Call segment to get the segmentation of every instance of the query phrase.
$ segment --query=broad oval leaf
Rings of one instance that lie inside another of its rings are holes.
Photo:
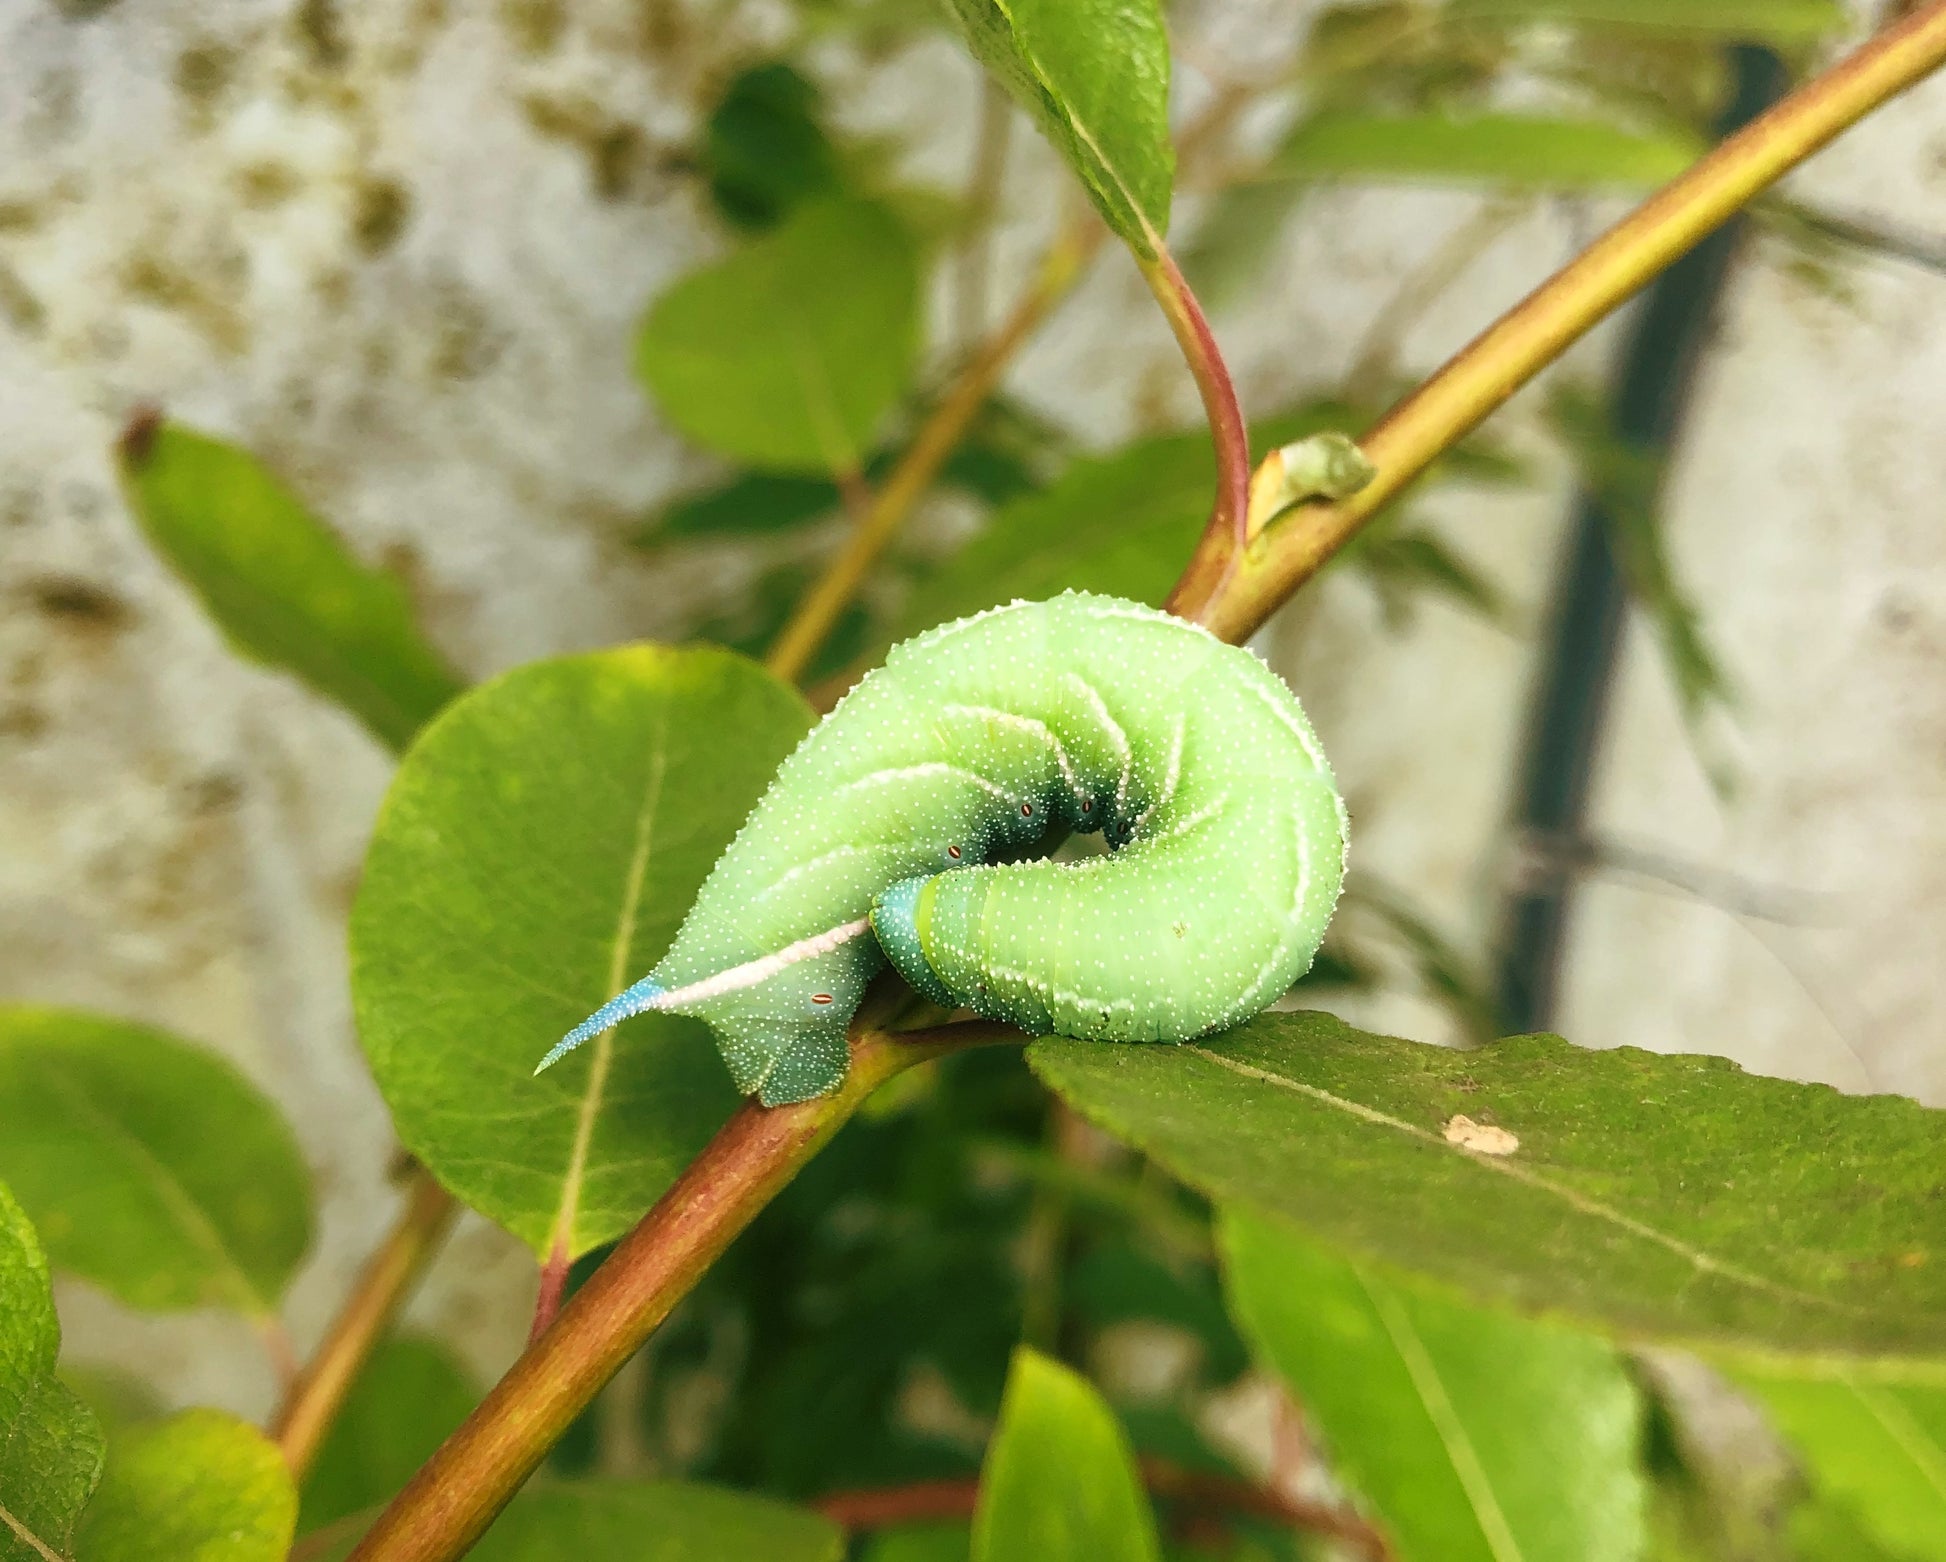
[[[1839,0],[1448,0],[1448,12],[1459,19],[1536,20],[1611,26],[1669,34],[1766,41],[1784,45],[1811,42],[1841,32],[1850,21]]]
[[[744,658],[718,649],[640,645],[527,665],[479,688],[448,708],[406,755],[381,812],[351,924],[352,981],[362,1040],[402,1140],[452,1192],[546,1254],[558,1244],[574,1256],[619,1235],[648,1207],[736,1106],[737,1098],[705,1027],[690,1019],[644,1014],[537,1078],[533,1067],[558,1037],[654,964],[672,939],[702,880],[812,718],[800,695]]]
[[[1723,1058],[1577,1049],[1555,1036],[1517,1037],[1463,1052],[1358,1032],[1326,1014],[1267,1014],[1218,1038],[1174,1047],[1104,1047],[1049,1037],[1029,1049],[1033,1068],[1078,1111],[1153,1155],[1178,1176],[1217,1198],[1285,1217],[1344,1254],[1443,1279],[1480,1300],[1560,1313],[1646,1337],[1865,1352],[1934,1350],[1946,1343],[1946,1115],[1894,1096],[1859,1097],[1745,1073]]]
[[[100,1479],[105,1448],[100,1427],[86,1405],[55,1375],[61,1335],[53,1304],[48,1264],[31,1224],[4,1184],[0,1184],[0,1562],[45,1562],[46,1555],[68,1556],[75,1522]]]
[[[650,308],[637,344],[637,367],[667,420],[697,443],[760,467],[841,473],[858,470],[882,420],[908,386],[919,345],[920,256],[906,228],[882,204],[833,199],[804,206],[773,231],[675,284]]]
[[[1679,174],[1706,149],[1699,139],[1673,131],[1644,135],[1599,122],[1510,115],[1484,115],[1460,118],[1437,114],[1387,115],[1335,110],[1301,121],[1266,166],[1270,176],[1297,179],[1374,179],[1437,182],[1456,181],[1528,188],[1568,188],[1661,184]]]
[[[162,1310],[220,1304],[259,1318],[272,1315],[311,1238],[311,1187],[299,1146],[278,1109],[225,1060],[161,1031],[110,1017],[50,1008],[0,1007],[0,1171],[35,1220],[55,1266],[103,1288],[135,1308]]]
[[[1761,1363],[1738,1363],[1732,1375],[1758,1398],[1798,1453],[1819,1497],[1845,1512],[1888,1552],[1913,1559],[1946,1559],[1946,1363],[1930,1363],[1928,1375],[1903,1382],[1894,1363],[1856,1369],[1830,1361],[1772,1358]]]
[[[259,462],[245,451],[169,423],[137,423],[122,443],[123,474],[132,507],[151,542],[196,594],[234,649],[252,660],[287,671],[352,712],[380,741],[397,750],[463,686],[419,632],[404,588],[389,572],[363,564]]]
[[[1141,256],[1154,256],[1167,230],[1175,161],[1168,122],[1170,60],[1167,34],[1157,0],[951,0],[970,47],[1036,121],[1080,177],[1087,192],[1112,229]]]
[[[1289,1382],[1326,1437],[1334,1469],[1369,1498],[1391,1534],[1400,1562],[1636,1562],[1645,1544],[1646,1488],[1640,1470],[1642,1408],[1617,1351],[1605,1341],[1554,1325],[1461,1305],[1422,1285],[1401,1283],[1327,1253],[1282,1223],[1236,1210],[1221,1225],[1226,1277],[1236,1315],[1266,1361]]]
[[[481,1393],[446,1347],[428,1339],[394,1336],[379,1345],[352,1386],[302,1486],[299,1528],[305,1533],[382,1504],[400,1489],[476,1405]]]
[[[1127,1436],[1099,1392],[1075,1372],[1025,1347],[1016,1351],[1003,1398],[999,1422],[985,1459],[973,1529],[972,1562],[1160,1562],[1154,1520]]]
[[[119,1435],[111,1446],[107,1473],[78,1530],[77,1562],[283,1562],[290,1549],[297,1508],[296,1494],[280,1451],[255,1428],[225,1413],[193,1409],[161,1423]]]

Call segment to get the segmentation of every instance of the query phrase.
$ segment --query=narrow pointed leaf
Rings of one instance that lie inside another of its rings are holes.
[[[1463,1052],[1359,1032],[1324,1014],[1268,1014],[1218,1038],[1174,1047],[1108,1047],[1048,1038],[1029,1049],[1035,1071],[1081,1113],[1152,1154],[1178,1176],[1217,1198],[1287,1218],[1342,1255],[1443,1279],[1480,1300],[1560,1313],[1639,1336],[1845,1351],[1922,1353],[1946,1348],[1946,1274],[1938,1209],[1946,1199],[1946,1115],[1894,1096],[1863,1097],[1752,1075],[1719,1058],[1578,1049],[1553,1036],[1518,1037]]]
[[[1330,1255],[1281,1222],[1233,1210],[1221,1228],[1227,1282],[1239,1320],[1265,1360],[1290,1384],[1326,1438],[1333,1468],[1368,1498],[1393,1538],[1400,1562],[1636,1562],[1645,1544],[1646,1489],[1640,1471],[1642,1406],[1614,1347],[1594,1337],[1503,1313],[1464,1306],[1429,1288],[1403,1283]]]
[[[162,1310],[220,1304],[258,1317],[273,1314],[310,1241],[310,1179],[294,1135],[276,1107],[225,1060],[163,1032],[109,1017],[57,1009],[0,1006],[0,1170],[36,1223],[55,1266],[100,1286],[133,1307]]]
[[[28,1217],[0,1183],[0,1562],[44,1562],[48,1553],[68,1557],[76,1519],[100,1480],[104,1438],[92,1412],[55,1375],[60,1339],[47,1262]]]
[[[278,1448],[254,1427],[216,1410],[191,1410],[158,1424],[122,1434],[112,1444],[106,1477],[82,1519],[77,1542],[77,1562],[284,1562],[293,1534],[298,1500]]]
[[[1946,1559],[1946,1362],[1932,1363],[1928,1376],[1902,1382],[1894,1364],[1876,1363],[1860,1370],[1828,1362],[1774,1358],[1761,1364],[1738,1365],[1733,1376],[1757,1397],[1797,1452],[1819,1497],[1845,1512],[1887,1552],[1925,1562]]]
[[[996,1431],[986,1457],[973,1529],[972,1562],[1160,1562],[1154,1521],[1127,1436],[1097,1390],[1072,1370],[1024,1347],[1015,1353]]]
[[[463,686],[419,631],[405,590],[389,572],[362,563],[264,466],[246,451],[168,423],[133,429],[122,446],[124,478],[134,511],[153,545],[198,596],[236,652],[292,674],[351,712],[380,740],[396,750]]]
[[[804,206],[773,231],[675,284],[651,307],[637,343],[637,367],[664,416],[681,432],[707,448],[758,466],[784,471],[841,472],[858,470],[882,421],[909,384],[919,344],[919,255],[905,227],[881,204],[833,199]]]
[[[951,0],[972,51],[1012,93],[1079,175],[1087,192],[1112,229],[1140,255],[1153,255],[1167,227],[1175,160],[1168,127],[1169,46],[1157,0]]]
[[[1682,172],[1705,148],[1698,139],[1671,131],[1653,135],[1630,132],[1602,122],[1508,115],[1485,115],[1463,118],[1440,115],[1380,115],[1347,111],[1323,113],[1298,125],[1266,168],[1271,176],[1305,180],[1332,179],[1483,183],[1497,186],[1543,188],[1657,185]]]
[[[736,1106],[736,1095],[703,1025],[656,1013],[638,1017],[536,1078],[534,1064],[570,1028],[651,967],[667,947],[708,871],[812,718],[800,695],[752,663],[727,651],[641,645],[524,666],[458,700],[405,756],[376,828],[352,922],[353,987],[361,1037],[401,1138],[453,1192],[546,1254],[558,1237],[575,1256],[622,1233],[656,1198]]]

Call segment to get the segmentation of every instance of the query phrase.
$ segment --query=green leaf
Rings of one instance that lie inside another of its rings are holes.
[[[234,447],[165,422],[134,427],[122,443],[122,468],[131,505],[151,542],[196,594],[238,654],[293,674],[355,715],[380,741],[397,750],[461,688],[461,682],[418,631],[406,591],[390,573],[363,564],[254,457]]]
[[[1884,1547],[1852,1512],[1833,1503],[1814,1501],[1801,1503],[1790,1512],[1785,1522],[1787,1562],[1922,1562],[1939,1552],[1895,1552]],[[1700,1562],[1716,1562],[1712,1556]]]
[[[1265,168],[1269,176],[1296,179],[1373,179],[1436,182],[1456,181],[1529,188],[1661,184],[1681,172],[1706,149],[1701,140],[1671,131],[1651,135],[1629,132],[1601,122],[1504,115],[1382,115],[1332,110],[1299,123]]]
[[[802,207],[774,231],[677,283],[652,305],[638,340],[637,367],[670,423],[699,444],[754,465],[784,470],[843,472],[857,470],[882,420],[908,386],[919,344],[920,258],[906,229],[882,205],[835,199]]]
[[[25,1213],[0,1183],[0,1562],[44,1562],[48,1553],[68,1556],[75,1521],[99,1481],[103,1462],[103,1438],[92,1412],[55,1375],[60,1339],[47,1262]]]
[[[252,1426],[219,1411],[193,1410],[156,1425],[123,1434],[112,1445],[106,1477],[78,1527],[77,1562],[284,1562],[293,1536],[297,1498],[279,1449]]]
[[[1168,121],[1170,57],[1166,30],[1157,0],[952,0],[952,4],[973,52],[1027,110],[1074,169],[1110,227],[1141,256],[1154,256],[1167,229],[1175,162]]]
[[[1625,27],[1655,32],[1764,41],[1780,44],[1812,42],[1844,29],[1849,19],[1838,0],[1448,0],[1447,12],[1457,19],[1538,20]]]
[[[766,1562],[839,1562],[844,1550],[841,1532],[816,1515],[752,1495],[678,1483],[587,1483],[568,1483],[525,1492],[513,1502],[469,1555],[471,1562],[646,1562],[726,1562],[736,1559]]]
[[[772,61],[743,70],[732,78],[705,124],[703,161],[708,171],[710,194],[720,213],[733,224],[751,232],[772,228],[793,209],[817,197],[837,193],[841,182],[837,154],[823,126],[818,88],[786,62]]]
[[[154,1385],[135,1373],[119,1367],[97,1363],[83,1364],[63,1363],[59,1373],[61,1380],[78,1395],[108,1432],[159,1420],[166,1414],[166,1407],[161,1395]]]
[[[1338,555],[1343,563],[1363,573],[1377,593],[1388,624],[1397,628],[1406,622],[1415,598],[1421,594],[1443,597],[1452,604],[1504,627],[1512,621],[1512,610],[1498,588],[1432,531],[1389,526],[1382,522],[1360,531]]]
[[[452,1191],[546,1255],[558,1239],[575,1256],[618,1236],[656,1199],[738,1101],[705,1027],[693,1020],[645,1014],[536,1079],[535,1062],[571,1026],[652,966],[667,947],[708,871],[812,719],[801,695],[745,659],[720,650],[640,645],[523,666],[457,701],[407,753],[380,815],[351,925],[352,977],[361,1038],[402,1140]]]
[[[308,1532],[383,1503],[396,1493],[476,1405],[481,1393],[449,1351],[432,1340],[395,1336],[380,1344],[352,1387],[304,1483],[301,1495],[300,1531]]]
[[[1739,1363],[1732,1375],[1761,1401],[1779,1427],[1795,1446],[1820,1497],[1848,1512],[1885,1550],[1917,1559],[1946,1559],[1946,1364],[1937,1365],[1930,1381],[1901,1382],[1894,1376],[1827,1362],[1770,1357],[1761,1364]]]
[[[1104,1046],[1049,1037],[1029,1049],[1034,1070],[1070,1104],[1211,1196],[1287,1218],[1347,1256],[1437,1277],[1484,1301],[1548,1310],[1644,1336],[1870,1352],[1928,1352],[1946,1344],[1946,1273],[1938,1211],[1946,1192],[1946,1116],[1899,1097],[1848,1097],[1826,1088],[1748,1075],[1726,1059],[1578,1049],[1554,1036],[1519,1037],[1463,1052],[1358,1032],[1325,1014],[1267,1014],[1217,1039],[1174,1047]],[[1516,1138],[1512,1153],[1482,1153],[1448,1140],[1447,1134],[1506,1151],[1454,1119],[1463,1117]]]
[[[1557,1326],[1457,1304],[1429,1287],[1400,1283],[1326,1253],[1283,1224],[1238,1210],[1221,1225],[1227,1278],[1238,1318],[1264,1358],[1288,1381],[1325,1435],[1334,1469],[1369,1498],[1391,1532],[1401,1562],[1635,1562],[1645,1546],[1646,1489],[1639,1466],[1642,1407],[1616,1350],[1606,1342]]]
[[[162,1310],[221,1304],[260,1318],[272,1314],[309,1244],[311,1193],[308,1173],[293,1134],[275,1106],[226,1061],[168,1034],[118,1019],[58,1009],[0,1006],[0,1171],[34,1219],[56,1267],[94,1283],[136,1308]]]
[[[840,507],[837,486],[827,479],[791,474],[745,472],[720,486],[679,498],[646,526],[637,539],[643,546],[654,547],[666,542],[716,536],[760,536],[786,531],[829,514]]]
[[[1100,1394],[1081,1376],[1025,1347],[1016,1351],[1002,1403],[1000,1419],[983,1468],[973,1532],[973,1562],[1157,1562],[1159,1553],[1154,1520],[1128,1438]]]

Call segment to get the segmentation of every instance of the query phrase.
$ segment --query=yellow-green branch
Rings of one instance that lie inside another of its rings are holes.
[[[1376,512],[1588,330],[1771,184],[1873,110],[1946,62],[1946,0],[1936,0],[1879,34],[1720,146],[1624,220],[1460,352],[1361,438],[1361,448],[1378,470],[1373,482],[1346,501],[1300,507],[1272,526],[1211,591],[1198,591],[1229,540],[1214,529],[1205,535],[1172,608],[1236,642],[1248,637]]]

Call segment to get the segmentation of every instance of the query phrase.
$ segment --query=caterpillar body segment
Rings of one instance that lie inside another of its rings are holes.
[[[1114,1041],[1177,1041],[1236,1023],[1275,1001],[1310,965],[1338,898],[1344,867],[1346,819],[1327,761],[1293,694],[1259,659],[1171,616],[1119,599],[1072,593],[1045,603],[1020,602],[941,627],[894,648],[792,754],[709,877],[668,953],[649,976],[572,1031],[541,1065],[643,1008],[695,1015],[709,1023],[738,1085],[771,1106],[827,1093],[845,1077],[847,1025],[868,981],[890,960],[914,987],[936,1000],[1038,1031]],[[1066,832],[1103,835],[1108,853],[1069,861],[1016,859]]]

